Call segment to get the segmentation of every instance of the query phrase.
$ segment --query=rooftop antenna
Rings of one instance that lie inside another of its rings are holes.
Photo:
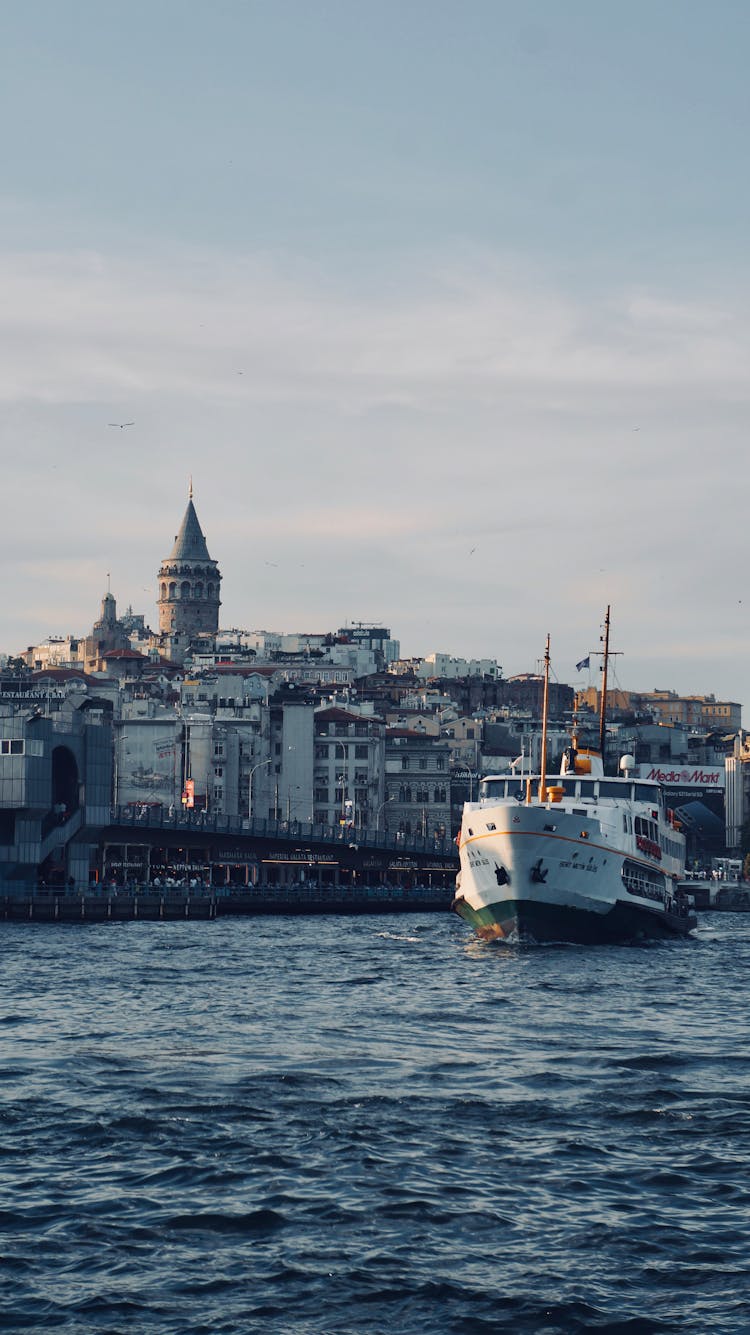
[[[193,500],[193,485],[192,474],[189,477],[189,500]]]

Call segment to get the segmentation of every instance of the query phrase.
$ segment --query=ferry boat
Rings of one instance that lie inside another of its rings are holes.
[[[482,938],[520,941],[598,943],[687,935],[697,924],[688,900],[677,890],[685,868],[685,838],[671,812],[666,809],[660,784],[635,778],[633,756],[622,756],[617,777],[605,775],[604,760],[607,660],[609,649],[609,607],[606,618],[599,747],[579,746],[575,726],[570,747],[564,752],[560,774],[547,780],[546,765],[549,670],[549,635],[545,655],[541,773],[520,779],[515,773],[486,777],[480,784],[478,801],[465,803],[459,839],[460,865],[453,908]]]

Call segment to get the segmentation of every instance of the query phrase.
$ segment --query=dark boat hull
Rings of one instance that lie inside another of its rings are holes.
[[[452,908],[484,939],[544,943],[561,942],[581,944],[608,944],[647,939],[672,939],[685,936],[698,925],[695,915],[648,908],[618,900],[609,911],[600,913],[528,899],[507,899],[475,909],[459,895],[453,902]]]

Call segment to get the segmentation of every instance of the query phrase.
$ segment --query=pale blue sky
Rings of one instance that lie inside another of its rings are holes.
[[[558,677],[573,680],[573,664],[595,642],[605,603],[612,602],[621,684],[722,694],[750,705],[745,481],[748,425],[748,4],[475,1],[210,3],[33,1],[1,6],[0,405],[6,508],[0,544],[6,571],[0,647],[11,652],[48,634],[87,630],[111,571],[115,597],[154,618],[155,574],[182,516],[189,473],[210,551],[224,570],[224,625],[323,630],[353,618],[383,620],[411,654],[438,651],[496,657],[509,673],[534,667],[549,629]],[[136,427],[117,433],[107,422],[134,418]]]

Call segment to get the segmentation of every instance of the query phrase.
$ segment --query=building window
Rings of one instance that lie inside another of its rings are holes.
[[[445,770],[445,758],[441,756],[436,759],[436,770]]]
[[[4,740],[0,741],[0,754],[6,754],[17,755],[24,754],[25,748],[24,740]]]
[[[327,744],[319,744],[315,746],[315,760],[323,759],[327,759],[329,755],[329,748]]]
[[[328,805],[328,790],[325,788],[315,788],[314,798],[315,802]]]
[[[355,745],[355,759],[367,759],[368,755],[368,747],[365,745]]]
[[[410,760],[408,756],[402,756],[401,761],[401,766],[402,770],[408,770],[410,767]]]
[[[419,757],[419,766],[420,770],[426,770],[428,766],[427,757]]]

